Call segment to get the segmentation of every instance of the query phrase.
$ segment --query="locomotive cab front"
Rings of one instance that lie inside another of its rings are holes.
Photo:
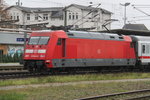
[[[53,67],[52,63],[52,59],[55,49],[57,46],[59,40],[62,40],[63,36],[64,33],[65,35],[65,32],[63,31],[50,31],[48,32],[35,32],[31,33],[31,35],[28,42],[27,41],[26,47],[24,53],[24,68],[29,70],[32,71],[40,71],[44,70],[45,72],[45,70]]]

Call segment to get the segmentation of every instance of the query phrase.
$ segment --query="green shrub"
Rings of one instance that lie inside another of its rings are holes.
[[[14,55],[0,55],[0,63],[7,63],[16,62],[20,62],[22,59],[22,55],[24,54],[19,54],[15,53]]]

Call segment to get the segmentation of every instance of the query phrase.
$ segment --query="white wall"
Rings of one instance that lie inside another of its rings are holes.
[[[12,8],[8,10],[9,16],[13,16],[12,17],[13,20],[17,20],[17,16],[19,16],[19,22],[15,23],[18,24],[23,24],[24,16],[23,12],[19,10],[14,7],[12,7]]]
[[[93,18],[91,17],[95,15],[92,13],[87,16],[86,16],[89,12],[90,11],[82,10],[74,6],[69,6],[71,7],[67,8],[67,25],[75,25],[73,26],[78,25],[80,29],[81,28],[85,28],[98,27],[94,30],[96,31],[97,29],[97,31],[102,30],[102,24],[105,23],[106,18],[107,19],[111,19],[111,15],[109,14],[105,14],[103,13],[102,15],[102,10],[100,10],[95,14],[98,14],[98,16],[92,19],[88,19],[91,18]],[[35,17],[36,13],[32,12],[34,13],[25,13],[18,9],[14,7],[13,7],[8,10],[10,14],[10,15],[15,16],[19,15],[19,20],[20,18],[19,22],[15,23],[18,24],[23,25],[25,23],[27,25],[41,23],[49,22],[49,24],[47,26],[49,27],[53,25],[57,26],[64,25],[64,17],[63,19],[57,18],[51,18],[51,12],[47,13],[38,13],[40,17],[41,16],[43,19],[43,14],[48,14],[48,20],[44,20],[39,18],[39,20],[35,20]],[[27,20],[27,14],[30,14],[30,20]],[[76,14],[78,14],[78,18],[76,20]],[[73,18],[73,14],[74,12],[74,17],[75,17],[73,20],[72,16]],[[71,15],[71,19],[69,19],[70,13]],[[106,26],[110,29],[110,25]]]

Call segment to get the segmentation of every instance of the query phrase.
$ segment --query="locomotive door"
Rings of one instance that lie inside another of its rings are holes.
[[[58,44],[60,46],[59,50],[59,54],[61,55],[58,55],[62,58],[66,56],[66,39],[59,38],[58,41],[57,46]]]
[[[130,43],[131,44],[127,44],[125,48],[126,53],[125,51],[126,57],[125,57],[127,60],[127,64],[129,65],[130,64],[131,54],[130,49],[132,44]],[[127,50],[127,48],[128,48],[128,49]]]
[[[62,39],[62,57],[66,57],[66,39]]]

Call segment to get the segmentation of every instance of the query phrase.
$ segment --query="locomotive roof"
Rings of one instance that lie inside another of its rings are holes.
[[[67,33],[68,37],[77,38],[93,39],[97,39],[112,40],[118,40],[123,41],[124,39],[122,35],[115,34],[109,33],[104,33],[100,32],[102,33],[98,32],[92,32],[78,31],[70,31],[68,32]]]

